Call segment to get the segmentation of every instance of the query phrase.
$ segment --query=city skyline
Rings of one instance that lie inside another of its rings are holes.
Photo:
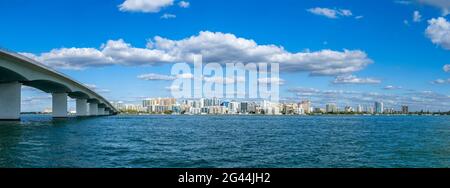
[[[168,0],[149,6],[138,6],[131,0],[120,0],[99,2],[83,1],[72,1],[56,2],[44,1],[24,3],[19,1],[0,1],[0,19],[12,27],[0,31],[0,45],[5,48],[20,52],[78,80],[105,96],[109,100],[136,104],[148,97],[170,97],[170,85],[174,75],[170,75],[170,68],[174,63],[190,61],[185,57],[194,52],[203,55],[206,62],[224,63],[231,61],[246,63],[259,62],[280,63],[280,101],[297,101],[310,100],[313,104],[324,106],[331,103],[352,107],[382,101],[385,106],[399,108],[406,104],[411,112],[426,109],[433,111],[448,111],[450,107],[449,83],[450,61],[450,29],[449,5],[428,0],[359,2],[354,0],[346,2],[336,1],[286,1],[282,3],[259,3],[260,9],[256,10],[251,9],[255,2],[247,1],[218,1],[212,2],[195,0],[181,1]],[[51,96],[32,88],[24,88],[22,102],[23,111],[41,111],[51,106]],[[74,108],[74,101],[70,100],[68,108]],[[381,15],[381,8],[389,10]],[[29,27],[35,28],[32,33]]]
[[[410,111],[409,105],[393,106],[385,106],[382,101],[376,101],[371,104],[359,104],[355,106],[343,105],[332,103],[328,103],[325,105],[317,105],[308,100],[298,101],[292,101],[276,102],[265,100],[234,100],[214,98],[184,99],[180,99],[159,97],[157,98],[148,98],[141,101],[141,104],[131,104],[120,101],[112,102],[112,105],[120,111],[127,113],[171,114],[205,115],[208,114],[245,114],[288,115],[329,114],[338,114],[342,113],[347,114],[398,114],[421,113],[448,113],[449,111],[431,111],[427,109],[423,109],[415,111]]]

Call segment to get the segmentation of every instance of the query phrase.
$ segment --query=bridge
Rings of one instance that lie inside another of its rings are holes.
[[[76,117],[91,116],[99,116],[114,115],[118,113],[117,109],[110,104],[107,100],[93,90],[69,77],[50,68],[36,61],[19,54],[6,50],[0,48],[0,120],[4,120],[11,121],[20,120],[21,106],[21,89],[23,85],[38,89],[52,95],[52,118],[65,118],[69,117],[68,112],[68,97],[72,98],[76,100]]]

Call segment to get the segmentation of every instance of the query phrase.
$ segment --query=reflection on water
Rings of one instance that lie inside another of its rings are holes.
[[[0,167],[450,167],[450,117],[446,116],[433,117],[429,116],[288,116],[121,116],[90,118],[73,118],[66,120],[53,120],[50,116],[28,115],[23,117],[21,122],[0,122]]]

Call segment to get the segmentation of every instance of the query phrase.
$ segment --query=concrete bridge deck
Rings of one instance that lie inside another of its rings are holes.
[[[36,61],[19,54],[6,50],[0,48],[0,120],[20,120],[21,104],[21,89],[23,85],[36,88],[52,95],[52,114],[54,118],[64,118],[68,117],[68,109],[67,101],[68,97],[76,99],[76,116],[83,116],[115,115],[119,111],[113,106],[103,97],[83,84]]]

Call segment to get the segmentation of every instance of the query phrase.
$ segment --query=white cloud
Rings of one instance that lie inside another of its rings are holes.
[[[176,85],[172,85],[164,88],[167,90],[170,91],[181,91],[181,87]]]
[[[446,64],[445,66],[444,64],[443,70],[446,72],[450,72],[450,64]]]
[[[443,17],[449,14],[450,14],[450,1],[448,0],[417,0],[419,3],[436,7],[437,8],[441,9]]]
[[[175,75],[166,75],[151,73],[147,74],[145,74],[137,76],[138,79],[150,81],[170,81],[174,80],[178,78],[183,79],[194,79],[194,75],[190,73],[187,73]],[[224,84],[236,83],[241,82],[245,82],[245,77],[239,77],[235,78],[229,77],[222,77],[214,76],[208,77],[203,75],[200,79],[205,82],[217,83]]]
[[[188,73],[181,74],[175,75],[167,75],[152,73],[148,73],[150,74],[146,74],[138,75],[137,78],[140,79],[150,81],[159,81],[157,80],[169,81],[174,80],[178,78],[185,79],[193,79],[194,76],[192,74]]]
[[[155,13],[159,12],[162,8],[170,6],[172,6],[174,2],[174,0],[125,0],[119,7],[120,11],[129,12],[138,12],[151,13]]]
[[[181,1],[178,3],[179,7],[184,8],[186,8],[190,7],[190,3],[186,1]]]
[[[421,22],[422,20],[422,16],[419,11],[414,11],[413,14],[413,21],[416,22]]]
[[[167,75],[156,74],[154,73],[149,73],[151,74],[147,74],[139,75],[138,78],[144,80],[161,80],[168,81],[176,79],[176,77]]]
[[[99,93],[109,93],[110,91],[111,90],[100,88],[96,85],[94,84],[83,84],[90,89],[95,91]]]
[[[382,89],[387,90],[393,90],[402,89],[402,87],[400,86],[395,86],[389,85],[387,86],[386,86]]]
[[[41,55],[37,56],[33,54],[29,53],[19,53],[21,54],[55,68],[66,69],[74,69],[78,70],[87,67],[98,67],[113,64],[114,62],[112,58],[105,56],[105,54],[98,50],[94,48],[62,48],[60,49],[54,49],[49,52],[43,53]]]
[[[332,82],[335,84],[377,84],[381,83],[381,81],[376,79],[370,78],[359,78],[353,75],[345,75],[341,76],[337,76],[335,80]]]
[[[444,80],[446,79],[438,79],[431,82],[434,84],[450,84],[450,79]]]
[[[176,18],[176,15],[172,14],[164,13],[166,14],[164,14],[159,18],[163,19],[167,19]]]
[[[307,9],[307,11],[313,14],[314,14],[327,17],[330,18],[335,19],[339,17],[348,17],[353,15],[351,11],[347,9],[334,9],[326,8],[317,7],[313,8]]]
[[[243,38],[239,38],[232,34],[217,33],[206,31],[192,37],[176,41],[159,37],[155,37],[152,43],[156,49],[162,50],[180,59],[190,62],[192,61],[191,57],[195,54],[202,54],[204,63],[215,62],[223,64],[228,63],[280,63],[281,70],[294,71],[305,71],[315,75],[334,75],[353,72],[360,70],[372,62],[363,51],[357,50],[346,50],[342,51],[324,50],[313,52],[303,52],[293,53],[286,51],[283,47],[272,45],[258,45],[255,41]]]
[[[442,15],[445,16],[449,14],[450,12],[450,1],[448,0],[396,0],[398,1],[393,1],[398,4],[408,5],[417,4],[421,4],[431,6],[439,9],[442,11]]]
[[[435,18],[428,20],[428,24],[429,24],[426,30],[426,35],[430,38],[433,43],[441,46],[446,49],[450,50],[450,22],[448,22],[445,18],[441,17],[437,18]]]
[[[146,48],[137,48],[132,46],[121,39],[117,40],[110,40],[105,44],[101,45],[100,49],[90,48],[66,48],[56,49],[39,55],[29,54],[25,54],[52,67],[62,69],[82,69],[88,67],[95,67],[111,65],[126,65],[130,66],[149,65],[154,65],[168,63],[186,62],[193,63],[193,56],[198,54],[202,55],[204,63],[216,62],[221,64],[230,63],[280,63],[280,70],[294,72],[307,72],[313,75],[339,75],[351,73],[361,70],[373,62],[366,53],[360,50],[349,50],[337,51],[326,49],[313,52],[308,51],[304,52],[290,52],[285,50],[282,46],[271,45],[259,45],[255,41],[243,38],[239,38],[232,34],[204,31],[195,36],[179,40],[171,40],[157,36],[149,41]]]
[[[193,79],[194,77],[194,75],[190,73],[182,73],[184,74],[180,74],[176,75],[176,78],[187,79]]]
[[[204,82],[207,82],[221,84],[231,84],[239,82],[241,82],[245,81],[245,78],[240,77],[236,79],[231,77],[222,77],[214,76],[212,77],[204,77],[202,78]]]
[[[282,79],[278,77],[274,77],[272,78],[259,78],[258,81],[259,84],[264,84],[271,85],[273,84],[284,85],[285,81]]]

